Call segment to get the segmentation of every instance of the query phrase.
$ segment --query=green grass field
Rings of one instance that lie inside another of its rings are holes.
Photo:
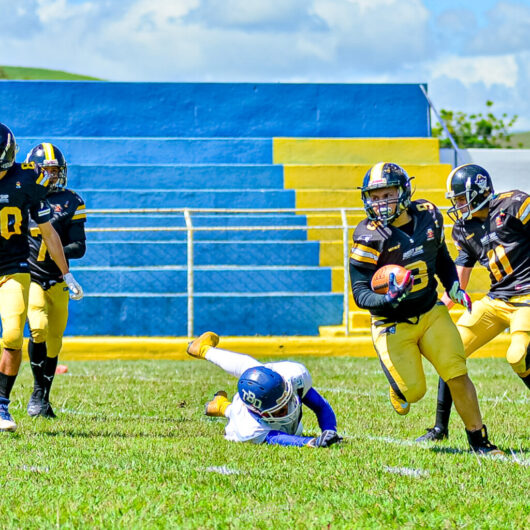
[[[0,79],[17,80],[100,80],[97,78],[75,74],[58,70],[52,70],[39,68],[4,66],[0,66]]]
[[[25,408],[32,387],[29,365],[24,363],[12,396],[12,412],[20,427],[16,434],[2,433],[2,497],[0,512],[1,528],[103,527],[122,528],[340,528],[415,527],[524,528],[530,524],[528,481],[530,474],[530,396],[503,359],[479,359],[469,361],[491,438],[509,454],[505,459],[479,458],[468,452],[464,432],[456,413],[451,420],[451,439],[436,446],[418,445],[410,441],[431,425],[437,379],[430,366],[426,367],[430,387],[427,396],[405,417],[396,416],[388,402],[386,383],[376,359],[306,357],[297,359],[309,366],[316,387],[329,399],[338,415],[339,429],[345,436],[345,444],[328,449],[285,448],[225,442],[222,436],[224,420],[203,417],[203,404],[218,388],[234,393],[236,380],[204,361],[136,361],[68,362],[69,374],[57,376],[52,401],[60,418],[53,420],[26,417]],[[310,411],[304,416],[307,433],[318,432],[315,418]]]

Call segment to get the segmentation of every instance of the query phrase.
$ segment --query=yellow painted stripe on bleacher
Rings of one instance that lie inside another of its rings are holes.
[[[273,138],[273,160],[275,164],[344,164],[361,163],[373,165],[382,160],[393,162],[398,164],[439,163],[439,144],[438,139],[432,138]]]
[[[284,165],[284,188],[289,189],[356,189],[362,185],[363,178],[371,166],[367,164],[308,165],[298,164],[296,165]],[[446,178],[451,169],[450,164],[426,164],[422,165],[408,164],[403,166],[411,178],[413,177],[412,186],[419,192],[424,190],[437,189],[445,191]]]

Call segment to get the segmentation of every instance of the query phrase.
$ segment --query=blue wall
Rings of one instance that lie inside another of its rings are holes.
[[[283,136],[316,137],[430,137],[429,111],[427,103],[417,84],[262,84],[240,83],[131,83],[40,81],[0,81],[0,121],[9,125],[17,138],[24,136],[53,137],[245,137],[250,138]]]

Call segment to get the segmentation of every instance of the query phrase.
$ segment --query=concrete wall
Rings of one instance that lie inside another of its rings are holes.
[[[430,123],[427,103],[418,84],[261,84],[239,83],[134,83],[31,81],[0,81],[0,120],[11,127],[16,136],[61,137],[261,137],[288,136],[311,137],[424,137],[430,135]]]
[[[458,155],[458,164],[471,163],[475,163],[484,167],[491,174],[494,184],[495,190],[499,192],[512,189],[520,189],[530,194],[530,149],[468,149],[466,150],[461,150]],[[450,149],[441,149],[440,154],[441,162],[455,164],[455,157],[454,150]]]

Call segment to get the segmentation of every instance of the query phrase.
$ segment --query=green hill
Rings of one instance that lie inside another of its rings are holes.
[[[0,66],[0,79],[13,80],[100,80],[100,79],[93,77],[74,74],[62,71],[36,68],[5,66]]]

